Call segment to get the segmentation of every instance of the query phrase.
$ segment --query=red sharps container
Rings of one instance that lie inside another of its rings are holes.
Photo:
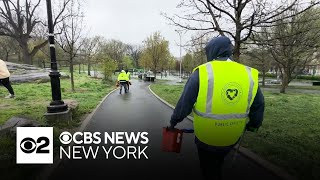
[[[163,134],[162,145],[162,151],[167,152],[173,152],[180,153],[181,146],[182,142],[182,139],[183,131],[178,129],[170,130],[169,131],[167,127],[163,127],[162,134]]]

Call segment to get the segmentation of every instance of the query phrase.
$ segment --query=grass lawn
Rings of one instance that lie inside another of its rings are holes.
[[[12,85],[16,95],[16,99],[4,99],[3,97],[8,94],[7,90],[3,87],[0,87],[0,125],[9,119],[14,116],[24,117],[38,121],[46,125],[43,116],[46,111],[46,108],[49,104],[51,100],[51,88],[50,83],[24,83]],[[59,146],[58,137],[62,130],[72,131],[79,126],[85,114],[89,113],[95,108],[105,95],[115,88],[114,82],[104,84],[101,79],[91,78],[84,74],[80,75],[75,72],[75,92],[71,91],[70,79],[61,79],[62,100],[73,99],[79,102],[78,110],[74,116],[72,122],[68,124],[60,124],[54,127],[54,138],[57,142],[54,142],[55,147]],[[15,160],[15,153],[16,149],[14,140],[4,137],[0,137],[0,159],[1,179],[25,179],[22,177],[27,177],[36,171],[39,166],[26,165],[16,165]]]
[[[0,96],[1,100],[0,107],[0,125],[9,119],[14,116],[21,116],[41,121],[42,123],[43,116],[46,111],[46,108],[49,104],[51,100],[51,87],[50,83],[23,83],[21,84],[16,84],[12,85],[16,95],[16,99],[4,99],[3,97],[8,94],[7,89],[1,86],[0,89]],[[79,75],[75,73],[75,92],[71,91],[70,79],[61,79],[62,100],[71,99],[77,100],[80,104],[79,107],[77,117],[79,117],[93,110],[103,97],[114,88],[114,83],[110,84],[103,84],[100,79],[96,79],[88,77],[84,74]]]
[[[302,179],[309,179],[311,180],[320,179],[320,98],[320,94],[301,94],[295,93],[281,94],[264,91],[265,101],[265,112],[263,124],[257,133],[246,133],[242,146],[247,147],[264,158],[284,168],[290,173]],[[184,86],[178,85],[153,84],[151,88],[154,92],[171,104],[176,105]]]

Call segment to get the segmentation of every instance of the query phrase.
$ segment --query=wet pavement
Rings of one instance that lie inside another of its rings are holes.
[[[65,179],[128,179],[165,179],[169,180],[174,179],[201,179],[200,171],[196,148],[194,144],[194,134],[184,134],[181,153],[169,153],[161,151],[162,129],[168,122],[172,113],[172,109],[163,104],[150,93],[148,87],[150,83],[139,80],[133,80],[129,93],[120,95],[118,90],[110,95],[100,106],[92,118],[85,131],[96,132],[114,132],[118,131],[125,132],[148,132],[149,143],[146,152],[148,159],[143,158],[139,159],[122,159],[120,160],[113,158],[106,159],[105,153],[99,151],[98,155],[96,159],[68,160],[65,157],[59,167],[55,170],[50,179],[52,180]],[[224,179],[238,179],[255,180],[280,179],[269,172],[252,161],[241,155],[238,155],[236,163],[231,167],[231,160],[232,152],[226,159],[223,174]],[[192,122],[186,119],[182,123],[178,124],[177,128],[192,128]],[[102,146],[106,144],[99,144]]]

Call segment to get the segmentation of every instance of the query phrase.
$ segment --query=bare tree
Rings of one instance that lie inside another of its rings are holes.
[[[96,55],[98,52],[98,46],[101,44],[103,37],[99,36],[96,36],[92,38],[85,38],[83,41],[82,52],[84,53],[85,59],[87,63],[87,67],[88,75],[91,76],[91,67],[93,59]]]
[[[127,53],[127,48],[128,46],[124,43],[118,40],[110,39],[112,40],[109,40],[102,45],[101,50],[107,56],[111,58],[111,59],[116,61],[118,65],[119,70],[120,69],[124,68],[123,59],[125,55],[126,51]]]
[[[0,36],[9,36],[17,41],[22,51],[24,62],[28,64],[32,64],[32,57],[38,52],[40,48],[45,46],[47,44],[47,40],[40,42],[31,49],[30,50],[29,43],[31,37],[35,36],[34,31],[38,26],[42,26],[46,24],[38,15],[40,9],[41,0],[27,0],[23,1],[17,0],[2,0],[0,6]],[[63,0],[61,7],[58,11],[54,20],[54,25],[60,22],[67,17],[64,13],[66,5],[68,4],[70,0]]]
[[[278,63],[281,75],[282,80],[282,84],[280,92],[285,93],[286,88],[291,81],[299,74],[305,69],[306,65],[314,59],[320,47],[320,13],[319,9],[310,9],[302,14],[293,17],[289,19],[282,19],[276,22],[276,26],[266,29],[260,33],[260,37],[265,37],[260,41],[259,45],[265,46],[267,45],[269,52],[272,56],[274,60]],[[292,9],[291,12],[287,12],[287,14],[295,14],[296,9]]]
[[[319,0],[308,0],[310,1],[302,0],[282,1],[258,0],[182,0],[180,4],[176,7],[183,9],[182,15],[178,14],[171,16],[164,14],[163,15],[174,25],[187,30],[197,31],[201,31],[206,34],[211,33],[217,33],[223,36],[230,36],[234,41],[234,60],[239,62],[241,44],[247,41],[256,27],[267,26],[271,25],[275,22],[280,20],[278,17],[282,19],[287,19],[302,13],[314,6],[320,4]],[[295,14],[288,14],[284,13],[294,8],[297,9],[299,7]]]
[[[260,47],[252,48],[244,53],[250,57],[244,59],[248,62],[244,63],[258,69],[261,73],[262,71],[262,86],[265,86],[265,80],[266,74],[270,68],[273,58],[266,47],[262,46],[258,46]]]
[[[71,3],[66,7],[66,11],[68,11],[70,15],[69,17],[64,19],[60,25],[58,25],[58,29],[62,32],[59,36],[58,34],[57,42],[62,49],[68,54],[68,59],[71,76],[71,85],[72,91],[75,91],[74,84],[74,78],[73,74],[74,70],[74,62],[75,58],[78,54],[83,44],[82,38],[83,26],[83,14],[81,10],[81,3],[75,0],[71,0]]]
[[[10,54],[15,53],[15,52],[18,47],[17,43],[10,37],[0,37],[0,46],[1,58],[2,58],[6,61],[8,61],[9,57]]]
[[[128,45],[128,54],[132,57],[133,61],[133,63],[134,67],[138,67],[139,65],[139,63],[138,62],[142,52],[142,47],[138,45]]]
[[[209,38],[208,38],[206,34],[197,33],[199,34],[196,35],[191,37],[191,41],[188,49],[193,55],[193,66],[195,67],[204,63],[207,62],[207,58],[206,56],[205,49],[204,49],[207,42]]]

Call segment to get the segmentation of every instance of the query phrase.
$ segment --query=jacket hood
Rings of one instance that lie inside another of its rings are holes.
[[[220,59],[226,59],[231,57],[232,53],[232,44],[229,38],[225,36],[220,36],[215,38],[214,38],[208,42],[208,43],[205,48],[206,53],[208,62],[213,60]]]

